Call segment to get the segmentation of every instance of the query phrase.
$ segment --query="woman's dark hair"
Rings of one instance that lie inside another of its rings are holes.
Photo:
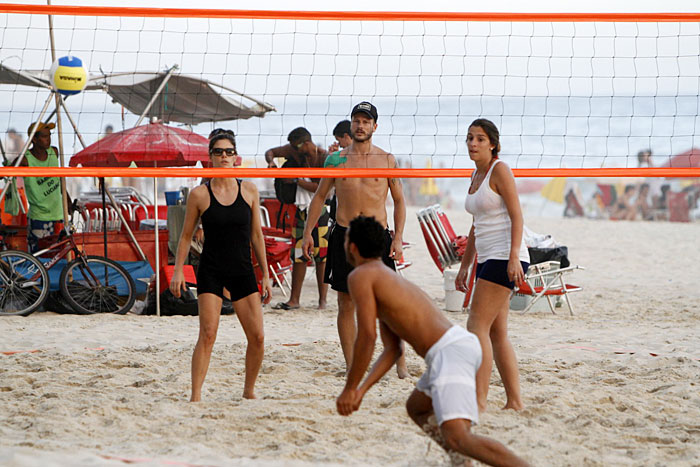
[[[364,258],[380,258],[385,247],[385,229],[374,217],[358,216],[351,221],[349,226],[348,237],[349,242],[356,245],[360,254]]]
[[[217,128],[209,134],[209,152],[211,152],[214,147],[215,143],[220,140],[225,139],[231,142],[234,148],[236,148],[236,144],[235,135],[233,131],[221,128]]]
[[[500,142],[500,136],[499,131],[495,124],[489,120],[484,118],[480,118],[475,120],[471,123],[469,127],[479,127],[484,130],[488,137],[490,142],[494,147],[491,152],[493,158],[498,158],[498,155],[501,149]]]

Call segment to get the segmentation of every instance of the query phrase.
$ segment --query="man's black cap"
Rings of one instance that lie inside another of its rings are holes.
[[[366,101],[364,101],[354,106],[351,113],[351,117],[357,113],[362,112],[366,114],[372,118],[376,122],[378,118],[378,114],[377,109],[374,105]]]

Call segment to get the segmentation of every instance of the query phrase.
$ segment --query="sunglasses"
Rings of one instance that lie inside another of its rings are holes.
[[[216,156],[221,156],[225,155],[231,157],[237,155],[237,152],[235,148],[213,148],[210,152],[211,155]]]

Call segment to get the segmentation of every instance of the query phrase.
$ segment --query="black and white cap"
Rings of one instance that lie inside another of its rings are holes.
[[[366,101],[364,101],[354,106],[351,113],[351,117],[357,113],[362,112],[366,114],[372,118],[376,122],[378,118],[378,114],[377,109],[374,105]]]

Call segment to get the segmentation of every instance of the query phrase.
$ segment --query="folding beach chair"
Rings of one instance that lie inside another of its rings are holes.
[[[457,236],[447,216],[441,209],[441,205],[437,204],[417,211],[417,218],[430,255],[441,273],[455,264],[460,264],[466,247],[467,236]],[[468,279],[469,288],[462,308],[466,309],[469,305],[475,280],[476,262],[476,257]]]
[[[290,253],[293,246],[293,241],[290,234],[281,230],[270,227],[262,227],[263,234],[265,242],[266,256],[270,278],[281,290],[285,298],[287,297],[287,289],[291,291],[291,284],[286,274],[292,269]],[[262,281],[262,272],[257,262],[254,252],[251,252],[253,264],[258,282]]]
[[[567,305],[571,316],[573,316],[573,307],[567,294],[582,290],[582,287],[564,283],[563,275],[571,272],[577,269],[586,269],[577,265],[559,269],[559,262],[555,261],[548,261],[536,264],[530,266],[525,277],[525,283],[514,291],[514,293],[532,297],[529,303],[520,314],[528,312],[543,296],[547,299],[551,312],[556,315],[552,300],[554,296],[562,296]]]

